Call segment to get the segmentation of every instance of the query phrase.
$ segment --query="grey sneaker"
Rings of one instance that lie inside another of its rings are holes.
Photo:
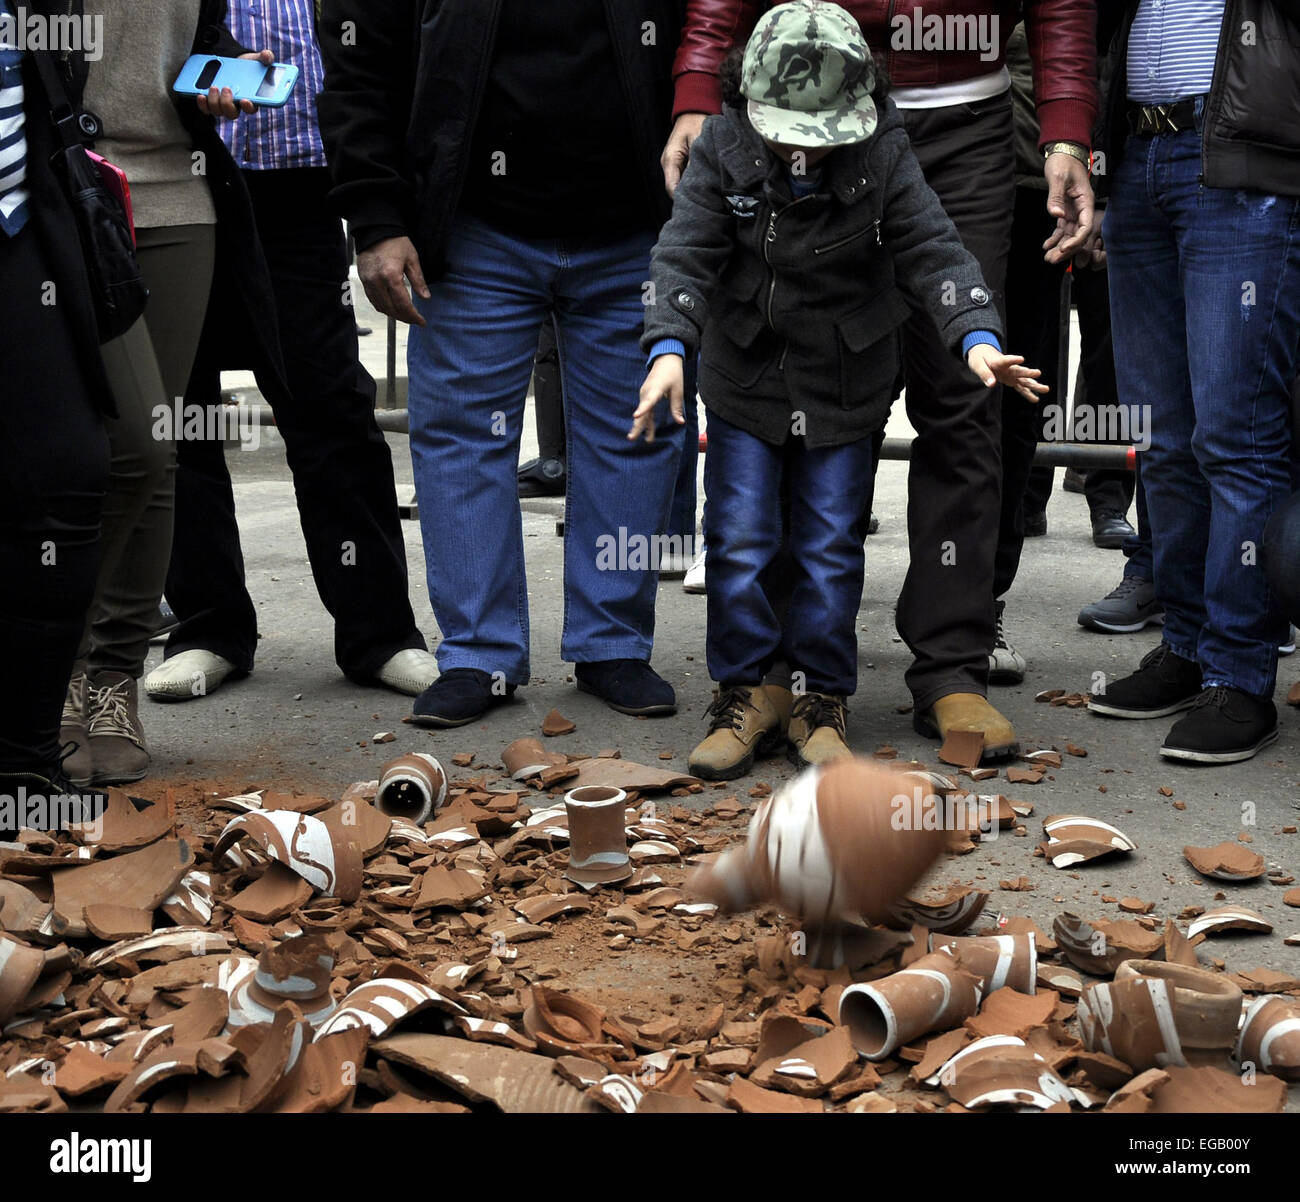
[[[138,714],[138,682],[133,678],[121,672],[102,672],[90,682],[87,699],[89,740],[94,764],[93,783],[97,785],[118,785],[139,780],[148,774],[150,758]]]
[[[1124,576],[1117,587],[1101,600],[1083,608],[1077,617],[1078,624],[1099,632],[1117,634],[1137,632],[1154,623],[1164,623],[1164,609],[1157,599],[1152,581],[1136,576]]]
[[[999,685],[1014,685],[1023,682],[1026,668],[1026,661],[1009,642],[1006,636],[1004,626],[1005,601],[998,601],[995,648],[989,658],[989,683]]]

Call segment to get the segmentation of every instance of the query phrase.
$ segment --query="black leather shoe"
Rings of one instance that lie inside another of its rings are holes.
[[[1162,642],[1142,659],[1137,671],[1108,685],[1104,693],[1094,695],[1087,704],[1090,712],[1112,717],[1139,719],[1163,717],[1189,708],[1197,701],[1202,689],[1202,674],[1199,664],[1176,655],[1167,644]]]
[[[1127,538],[1135,536],[1136,532],[1123,513],[1115,510],[1100,510],[1092,516],[1092,540],[1095,546],[1104,549],[1120,549]]]
[[[1172,727],[1160,750],[1162,757],[1196,763],[1222,764],[1247,760],[1278,737],[1277,710],[1271,699],[1257,697],[1228,686],[1213,686],[1205,689],[1196,699],[1190,711]]]
[[[657,716],[674,714],[676,710],[675,691],[651,667],[648,661],[618,659],[575,664],[575,676],[578,689],[595,695],[616,711],[627,714]]]
[[[1027,513],[1024,518],[1024,536],[1028,538],[1046,536],[1048,529],[1047,516],[1045,510],[1034,513]]]
[[[469,668],[454,668],[442,673],[438,679],[415,700],[413,707],[412,722],[419,726],[441,728],[456,727],[476,720],[494,706],[502,703],[512,696],[516,687],[512,684],[503,684],[494,689],[494,677],[483,671]]]
[[[537,458],[520,465],[518,472],[518,495],[523,498],[545,496],[563,496],[566,490],[566,471],[564,461],[557,458]]]

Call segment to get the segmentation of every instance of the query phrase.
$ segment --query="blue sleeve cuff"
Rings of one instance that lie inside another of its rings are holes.
[[[999,340],[993,332],[984,330],[977,330],[965,335],[962,344],[962,354],[963,360],[968,355],[972,347],[983,344],[992,346],[1000,352],[1002,348]]]
[[[651,347],[647,361],[647,366],[653,363],[656,358],[665,354],[675,354],[685,359],[685,344],[679,340],[672,338],[666,338],[658,341]]]

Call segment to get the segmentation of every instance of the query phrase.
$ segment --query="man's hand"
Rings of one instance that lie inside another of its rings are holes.
[[[410,239],[404,236],[384,239],[357,255],[358,270],[366,295],[378,311],[405,323],[422,327],[427,324],[413,303],[406,283],[426,300],[431,295],[423,276],[418,253]]]
[[[1044,172],[1049,189],[1046,211],[1057,220],[1057,228],[1043,245],[1046,261],[1055,264],[1066,262],[1079,252],[1088,249],[1097,232],[1096,210],[1088,167],[1069,153],[1053,153],[1046,158]]]
[[[699,137],[706,115],[701,113],[683,113],[676,120],[660,159],[666,189],[670,197],[674,194],[689,159],[691,145]]]
[[[231,119],[236,119],[241,113],[252,114],[257,107],[252,101],[247,99],[236,102],[229,87],[219,89],[215,86],[210,88],[207,96],[197,96],[196,100],[199,110],[208,115]],[[274,54],[270,49],[239,55],[241,59],[256,60],[267,66],[274,62]]]
[[[640,391],[640,402],[634,413],[634,422],[627,436],[630,441],[636,441],[644,433],[647,443],[654,440],[656,426],[654,411],[659,402],[665,395],[669,397],[672,416],[675,423],[681,425],[685,423],[684,406],[684,362],[682,356],[674,354],[661,354],[654,361]]]
[[[1036,403],[1040,395],[1048,392],[1048,386],[1038,381],[1042,371],[1025,367],[1023,356],[1001,354],[994,346],[987,344],[977,344],[971,348],[967,356],[967,364],[986,387],[993,387],[997,381],[1011,387],[1029,400]]]

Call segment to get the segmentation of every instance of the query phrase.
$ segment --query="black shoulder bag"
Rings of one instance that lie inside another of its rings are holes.
[[[56,70],[48,55],[38,51],[33,54],[62,146],[51,156],[51,164],[67,194],[74,213],[92,293],[100,343],[105,343],[125,333],[143,313],[149,294],[142,277],[130,224],[121,203],[102,184],[98,167],[89,158],[80,137],[78,122]]]

